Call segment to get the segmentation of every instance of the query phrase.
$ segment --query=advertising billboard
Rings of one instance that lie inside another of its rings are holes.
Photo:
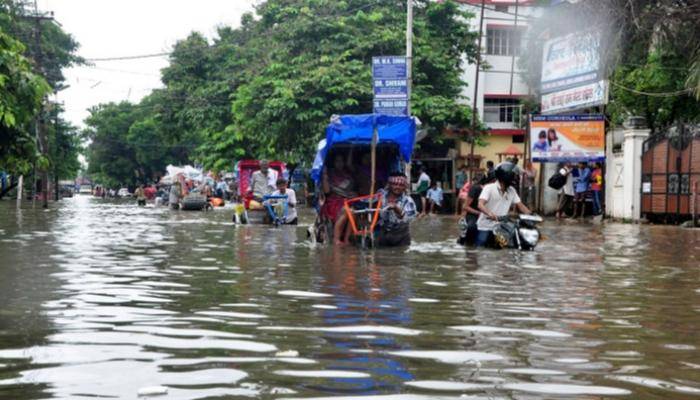
[[[544,162],[604,161],[605,157],[604,143],[605,139],[605,120],[603,115],[568,115],[564,116],[532,116],[530,123],[530,147],[533,161]]]
[[[541,93],[549,93],[600,81],[600,32],[585,31],[587,32],[575,32],[562,37],[555,38],[548,41],[544,44],[541,79]]]
[[[604,104],[606,104],[608,99],[608,82],[604,80],[575,87],[556,92],[541,95],[541,113],[546,114],[574,110]]]

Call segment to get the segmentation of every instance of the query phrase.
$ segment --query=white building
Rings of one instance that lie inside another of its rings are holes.
[[[482,32],[482,67],[478,77],[477,108],[480,120],[485,122],[490,129],[490,133],[485,139],[488,145],[484,147],[476,145],[474,152],[480,168],[484,168],[486,159],[498,163],[503,153],[523,152],[525,129],[519,129],[518,123],[520,116],[520,99],[529,95],[530,90],[523,80],[518,64],[518,58],[528,24],[537,11],[534,0],[484,0],[484,18]],[[476,65],[466,63],[462,78],[468,84],[463,94],[472,106],[476,81]],[[471,21],[471,27],[474,32],[479,32],[482,0],[457,0],[463,8],[476,16]],[[470,145],[465,142],[458,142],[459,156],[465,160],[470,153]]]

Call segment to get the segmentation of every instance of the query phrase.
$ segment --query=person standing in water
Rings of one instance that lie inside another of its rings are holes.
[[[421,202],[421,215],[424,216],[428,214],[427,193],[431,185],[431,179],[429,175],[428,175],[424,166],[420,167],[420,174],[417,183],[416,193],[420,196]]]
[[[406,177],[401,173],[393,173],[388,180],[388,189],[382,189],[378,192],[383,196],[385,207],[380,213],[378,225],[377,242],[378,246],[407,246],[411,244],[410,227],[410,222],[416,217],[417,213],[416,206],[413,200],[406,192],[408,181]]]
[[[140,206],[145,206],[146,204],[146,198],[144,186],[143,184],[140,184],[136,190],[134,194],[137,200],[137,204]]]

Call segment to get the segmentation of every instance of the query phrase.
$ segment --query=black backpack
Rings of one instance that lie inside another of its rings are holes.
[[[560,172],[557,172],[551,176],[548,182],[548,186],[552,188],[553,189],[558,190],[560,189],[566,184],[567,178],[566,176],[561,174]]]

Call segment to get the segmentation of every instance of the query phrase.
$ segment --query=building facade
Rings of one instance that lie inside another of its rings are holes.
[[[475,145],[474,150],[475,159],[473,164],[483,169],[487,160],[497,163],[514,153],[524,153],[525,129],[521,129],[522,110],[521,99],[530,95],[531,90],[523,80],[518,61],[528,23],[537,13],[534,0],[484,0],[484,8],[481,44],[482,64],[477,81],[476,65],[465,63],[462,79],[467,83],[463,95],[472,106],[476,89],[476,105],[479,118],[488,126],[489,132],[484,138],[485,146]],[[464,9],[476,16],[471,21],[471,29],[478,33],[481,21],[482,0],[457,0]],[[467,141],[457,140],[457,148],[460,159],[466,162],[471,154],[471,146]]]

